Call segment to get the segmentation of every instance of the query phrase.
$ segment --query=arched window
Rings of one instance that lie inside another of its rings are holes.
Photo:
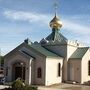
[[[90,61],[88,61],[88,75],[90,75]]]
[[[42,69],[39,67],[37,70],[37,78],[41,78],[42,76]]]
[[[58,76],[61,76],[61,65],[62,64],[58,63]]]

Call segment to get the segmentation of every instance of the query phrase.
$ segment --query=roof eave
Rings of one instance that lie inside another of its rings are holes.
[[[69,60],[82,60],[82,58],[69,58]]]
[[[56,56],[58,57],[52,56],[45,56],[48,58],[54,58],[63,59],[63,57]]]

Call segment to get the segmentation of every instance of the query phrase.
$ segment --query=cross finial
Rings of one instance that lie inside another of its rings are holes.
[[[54,5],[55,11],[55,15],[56,17],[58,5],[56,0],[55,1]]]

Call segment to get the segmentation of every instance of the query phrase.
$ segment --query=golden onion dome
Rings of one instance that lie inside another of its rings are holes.
[[[53,30],[53,28],[58,29],[60,29],[62,27],[62,23],[59,18],[55,15],[55,16],[50,22],[50,26]]]

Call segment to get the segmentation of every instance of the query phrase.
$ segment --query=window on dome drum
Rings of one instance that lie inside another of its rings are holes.
[[[42,76],[42,69],[39,67],[37,70],[37,78],[41,78]]]
[[[61,74],[61,65],[62,64],[58,63],[58,75],[60,78]]]
[[[88,75],[90,75],[90,61],[88,61]]]

